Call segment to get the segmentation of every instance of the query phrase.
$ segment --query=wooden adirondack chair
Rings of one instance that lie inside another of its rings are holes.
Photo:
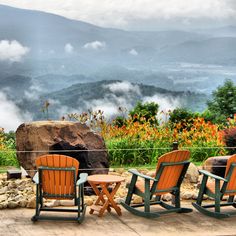
[[[236,215],[236,211],[234,212],[221,212],[221,206],[232,206],[236,209],[236,202],[234,201],[234,197],[236,194],[236,154],[228,158],[225,174],[225,178],[215,175],[205,170],[201,170],[199,171],[203,176],[197,200],[195,203],[192,203],[195,208],[202,213],[212,217],[219,218],[224,218],[228,217],[232,215]],[[215,203],[213,204],[202,205],[203,197],[204,193],[214,199]],[[229,197],[227,203],[221,203],[222,197],[227,194]],[[215,182],[209,182],[208,179],[209,177],[213,178]],[[214,212],[207,209],[209,208],[214,208]]]
[[[157,164],[156,173],[154,178],[140,173],[136,170],[129,170],[129,172],[133,174],[125,202],[121,203],[124,208],[133,213],[139,216],[150,218],[158,217],[162,214],[168,213],[170,212],[187,213],[192,211],[192,209],[184,208],[180,208],[180,186],[181,184],[190,162],[189,163],[190,151],[185,151],[177,150],[168,153],[160,157]],[[170,193],[174,195],[175,199],[175,206],[163,202],[160,196],[166,193]],[[144,203],[138,204],[131,204],[133,194],[143,197]],[[154,212],[150,212],[150,206],[158,204],[165,209],[164,211]],[[139,210],[136,208],[145,206],[143,210]],[[140,181],[137,181],[139,176],[144,180]]]
[[[81,173],[78,181],[76,181],[78,172],[79,164],[77,160],[69,156],[52,154],[50,155],[45,155],[41,156],[36,159],[36,164],[38,171],[33,179],[37,185],[36,192],[36,214],[32,217],[32,221],[36,221],[40,219],[47,220],[75,220],[81,223],[84,218],[86,207],[84,203],[84,192],[83,188],[85,183],[87,179],[87,173]],[[43,198],[48,199],[74,199],[74,204],[79,207],[75,209],[53,208],[45,207],[43,203]],[[64,217],[44,215],[40,215],[41,211],[68,212],[77,212],[76,217]]]

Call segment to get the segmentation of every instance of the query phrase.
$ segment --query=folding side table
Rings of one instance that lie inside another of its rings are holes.
[[[90,208],[90,214],[93,214],[94,211],[98,211],[98,216],[102,216],[106,209],[109,213],[111,211],[111,207],[115,209],[115,210],[119,216],[121,215],[121,211],[120,207],[116,204],[114,200],[114,196],[121,184],[121,182],[125,181],[126,180],[122,177],[113,175],[108,175],[104,174],[106,175],[94,175],[88,176],[87,180],[91,186],[98,197],[95,203]],[[107,199],[103,198],[106,196]]]

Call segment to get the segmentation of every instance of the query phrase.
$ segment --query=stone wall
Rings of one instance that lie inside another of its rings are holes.
[[[7,208],[25,207],[34,208],[35,206],[35,184],[33,184],[32,180],[26,178],[15,180],[6,180],[6,175],[2,174],[0,177],[0,209]],[[200,180],[198,172],[198,168],[193,164],[191,164],[186,175],[181,188],[181,196],[182,200],[192,200],[197,198],[199,181]],[[115,169],[110,169],[109,174],[121,176],[125,178],[125,182],[122,183],[116,194],[114,198],[117,203],[125,200],[127,194],[127,190],[126,186],[128,182],[130,182],[132,175],[123,168],[119,168]],[[49,200],[44,202],[48,207],[59,206],[59,205],[66,206],[71,206],[75,203],[71,200]],[[85,203],[89,206],[93,204],[97,198],[97,196],[93,195],[91,196],[85,196]],[[154,176],[155,170],[144,169],[139,171],[142,173],[150,176]],[[172,194],[166,194],[161,197],[165,201],[172,201]],[[135,203],[142,203],[142,198],[134,195],[132,202]]]

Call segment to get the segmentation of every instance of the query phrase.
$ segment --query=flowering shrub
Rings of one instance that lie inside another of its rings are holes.
[[[192,120],[192,123],[184,123],[185,128],[183,129],[177,124],[174,130],[174,135],[176,140],[178,140],[180,148],[185,148],[191,150],[191,156],[194,161],[202,161],[211,156],[223,155],[225,154],[223,137],[218,125],[207,122],[202,118],[196,118]]]
[[[107,147],[109,151],[110,159],[112,164],[120,165],[121,164],[131,164],[135,165],[142,164],[152,164],[156,163],[158,157],[164,153],[171,150],[171,146],[174,141],[178,141],[180,149],[190,149],[192,160],[197,161],[202,161],[211,156],[221,155],[225,154],[223,137],[218,125],[214,125],[209,122],[207,122],[202,118],[193,118],[191,123],[182,121],[174,125],[170,122],[164,123],[158,126],[153,126],[147,121],[143,123],[135,122],[130,118],[126,120],[126,124],[121,127],[116,125],[108,124],[102,129],[101,134],[106,141]]]
[[[156,164],[158,157],[172,149],[172,142],[178,141],[180,149],[186,149],[191,151],[191,158],[193,161],[200,162],[211,156],[224,155],[227,153],[225,145],[229,146],[227,137],[234,137],[233,146],[236,146],[236,117],[229,119],[227,128],[230,129],[230,135],[226,136],[225,126],[222,129],[222,125],[214,124],[199,117],[192,118],[191,121],[183,119],[175,123],[166,120],[158,125],[151,120],[148,120],[144,117],[139,117],[139,120],[135,119],[135,116],[131,116],[126,119],[124,118],[125,122],[117,122],[116,118],[113,122],[107,123],[101,110],[97,112],[82,113],[81,115],[74,114],[70,114],[69,118],[77,120],[88,125],[93,129],[100,133],[104,139],[109,153],[109,158],[112,165],[132,165],[134,166],[148,164]],[[18,165],[15,153],[15,146],[14,137],[7,135],[2,128],[0,130],[0,165]]]

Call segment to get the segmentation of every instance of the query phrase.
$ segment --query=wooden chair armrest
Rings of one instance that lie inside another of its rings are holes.
[[[205,170],[199,170],[200,173],[209,177],[211,177],[217,180],[221,180],[225,182],[228,182],[228,180],[224,178],[211,173]]]
[[[37,184],[39,184],[39,173],[37,171],[33,178],[33,181]]]
[[[86,182],[87,180],[87,178],[88,174],[86,173],[82,173],[79,175],[79,179],[76,184],[78,186]]]
[[[138,176],[142,178],[150,180],[157,181],[156,179],[149,176],[143,174],[139,172],[135,169],[131,169],[128,171],[134,175]]]

